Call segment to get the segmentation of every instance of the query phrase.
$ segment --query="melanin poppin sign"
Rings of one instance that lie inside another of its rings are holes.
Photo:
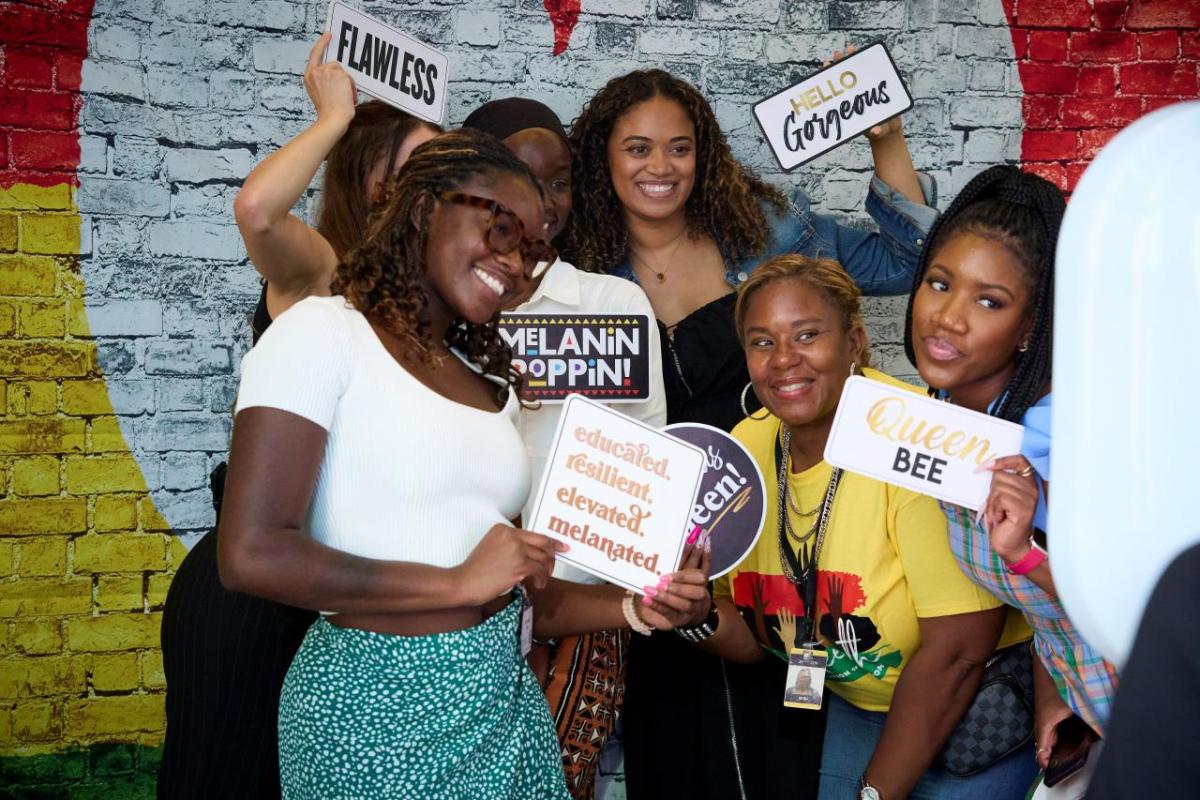
[[[526,377],[524,396],[527,400],[561,404],[569,394],[578,394],[608,403],[645,401],[650,398],[650,356],[648,342],[649,318],[645,315],[595,315],[506,313],[501,316],[500,334],[513,351],[513,366]]]
[[[843,59],[788,88],[757,103],[753,108],[754,115],[781,167],[785,170],[794,169],[912,107],[913,102],[886,47],[881,43],[876,43]]]
[[[341,63],[354,79],[357,88],[402,110],[435,124],[440,124],[445,112],[448,71],[448,58],[433,48],[370,16],[338,2],[330,4],[327,29],[333,34],[324,59]]]

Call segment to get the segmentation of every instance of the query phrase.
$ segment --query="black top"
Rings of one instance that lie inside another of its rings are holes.
[[[272,321],[266,302],[267,285],[264,280],[261,294],[254,311],[251,321],[252,342],[256,344],[260,337],[270,325]],[[227,466],[227,462],[221,461],[210,474],[210,488],[213,506],[219,516],[223,497]]]
[[[1120,677],[1120,684],[1106,734],[1105,746],[1087,792],[1088,800],[1140,800],[1144,798],[1179,798],[1200,796],[1200,728],[1196,721],[1200,711],[1200,646],[1195,637],[1200,610],[1200,546],[1194,546],[1179,556],[1164,573],[1148,604],[1127,663]]]
[[[272,319],[268,310],[266,301],[267,289],[267,284],[264,280],[262,287],[262,291],[254,311],[251,322],[252,342],[256,344],[258,340],[268,327],[271,325]]]
[[[734,323],[735,293],[729,293],[697,309],[674,326],[671,332],[659,322],[664,383],[666,391],[669,423],[698,422],[729,431],[746,416],[741,409],[741,393],[749,381],[743,350],[737,339]],[[746,394],[747,407],[751,414],[762,406],[751,389]]]

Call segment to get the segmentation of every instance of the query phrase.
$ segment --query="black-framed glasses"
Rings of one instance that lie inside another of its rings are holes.
[[[506,255],[520,248],[525,277],[529,279],[538,279],[558,257],[556,249],[544,239],[525,236],[523,223],[516,214],[495,200],[460,192],[444,191],[437,195],[438,199],[444,202],[484,209],[491,213],[484,239],[488,246],[496,255]]]

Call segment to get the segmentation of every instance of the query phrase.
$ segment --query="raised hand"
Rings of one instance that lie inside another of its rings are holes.
[[[516,584],[526,581],[532,589],[544,588],[553,569],[555,554],[569,549],[565,543],[543,535],[501,524],[492,527],[461,565],[455,569],[463,589],[465,605],[480,605],[512,589]]]
[[[794,614],[790,610],[785,607],[781,607],[777,613],[778,624],[774,629],[782,642],[784,650],[788,650],[795,644],[796,630],[796,619]]]
[[[770,641],[765,622],[765,587],[763,579],[759,576],[755,576],[751,583],[752,597],[752,604],[754,615],[756,635],[761,643],[766,644]]]
[[[340,119],[348,123],[355,113],[357,98],[356,89],[353,79],[340,63],[333,61],[321,63],[324,52],[331,38],[331,33],[326,32],[318,40],[310,52],[303,78],[306,91],[316,110],[318,118]]]
[[[845,582],[843,578],[831,575],[827,580],[827,584],[829,591],[829,614],[835,621],[843,615],[843,607],[842,609]]]
[[[980,513],[984,522],[993,550],[1010,565],[1029,552],[1033,528],[1032,524],[1038,501],[1039,477],[1024,456],[1015,455],[995,459],[979,468],[992,472],[991,491]]]

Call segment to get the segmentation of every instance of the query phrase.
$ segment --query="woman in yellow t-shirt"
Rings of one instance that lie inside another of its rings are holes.
[[[923,798],[1021,798],[1036,774],[1032,745],[967,778],[955,777],[932,763],[975,695],[986,662],[996,650],[1030,636],[1017,618],[1006,624],[1006,613],[997,600],[965,578],[946,544],[946,521],[934,499],[860,475],[834,470],[822,457],[844,382],[861,367],[867,377],[901,387],[906,385],[867,367],[869,351],[855,283],[836,262],[792,255],[767,261],[741,288],[736,307],[736,328],[744,346],[752,387],[769,414],[744,420],[733,432],[752,454],[767,480],[768,521],[756,548],[735,570],[716,582],[714,607],[705,625],[682,632],[708,650],[740,663],[767,660],[778,666],[778,703],[785,698],[788,652],[818,640],[828,656],[828,710],[820,775],[820,800]],[[781,487],[785,489],[784,514],[778,514]]]

